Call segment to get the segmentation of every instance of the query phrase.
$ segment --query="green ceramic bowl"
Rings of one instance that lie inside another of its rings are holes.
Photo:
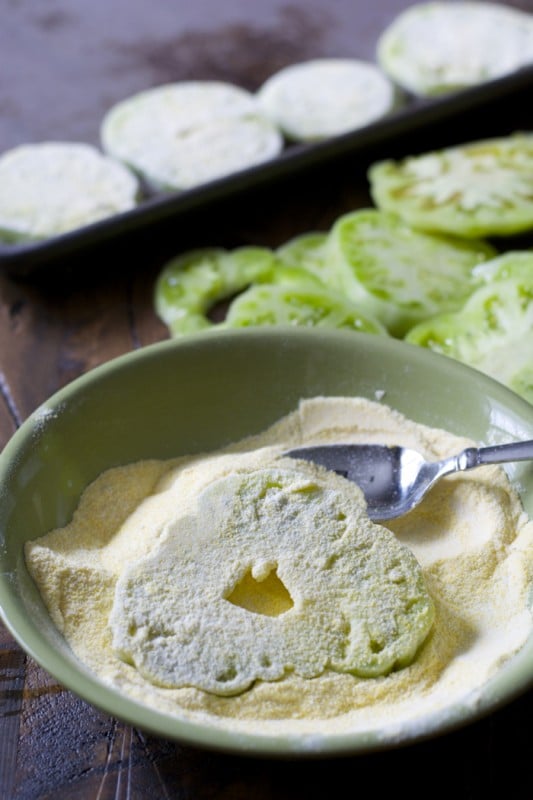
[[[242,331],[207,332],[179,342],[167,341],[113,360],[71,383],[34,412],[9,442],[0,456],[0,605],[4,621],[23,648],[64,686],[108,713],[164,737],[204,747],[243,753],[293,757],[355,753],[391,746],[370,733],[339,734],[319,739],[246,735],[176,719],[141,706],[105,686],[77,661],[55,628],[24,565],[23,543],[68,522],[85,487],[106,468],[150,457],[163,458],[215,448],[262,429],[295,407],[300,398],[318,395],[360,395],[372,399],[384,391],[384,401],[417,421],[471,437],[481,443],[533,438],[533,406],[484,375],[431,352],[387,338],[339,331],[267,328]],[[449,730],[488,713],[533,685],[533,636],[519,654],[505,666],[481,694],[476,710],[452,707],[444,727]],[[528,463],[516,466],[513,476],[528,512],[533,517],[533,468]],[[394,745],[413,742],[416,732]]]

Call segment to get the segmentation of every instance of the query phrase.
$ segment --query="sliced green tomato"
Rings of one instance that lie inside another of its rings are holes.
[[[495,250],[483,241],[472,241],[417,232],[395,215],[372,209],[347,214],[339,218],[332,228],[328,244],[333,270],[339,275],[343,289],[348,296],[383,322],[393,336],[403,336],[410,327],[430,316],[459,308],[481,281],[472,274],[476,265],[496,255]]]
[[[311,286],[320,288],[324,285],[316,276],[301,267],[283,263],[270,249],[250,246],[228,250],[217,248],[208,248],[193,250],[182,254],[165,265],[159,276],[155,286],[154,301],[156,312],[174,337],[212,327],[214,323],[208,317],[209,312],[215,304],[229,299],[256,283],[270,282],[285,285]]]
[[[156,282],[154,298],[155,310],[160,318],[168,327],[173,337],[211,327],[213,323],[208,319],[207,314],[213,305],[230,297],[248,287],[251,283],[272,275],[277,263],[275,256],[268,248],[244,247],[229,251],[219,248],[209,248],[193,250],[182,254],[165,265]]]
[[[251,327],[269,325],[321,326],[325,327],[342,328],[368,333],[386,335],[386,330],[382,324],[370,314],[344,299],[344,297],[326,289],[310,286],[265,284],[251,287],[231,303],[225,323],[227,327]]]
[[[415,326],[405,337],[407,342],[428,348],[463,362],[490,375],[533,402],[533,271],[529,276],[504,278],[478,288],[460,311],[435,317]]]
[[[400,86],[414,94],[424,96],[438,95],[475,85],[503,76],[533,61],[533,19],[529,14],[497,4],[484,2],[428,2],[413,5],[398,15],[379,38],[377,46],[377,59],[385,73]]]
[[[65,142],[42,142],[44,143],[22,145],[5,152],[0,159],[0,241],[10,242],[40,240],[65,233],[131,209],[137,204],[140,188],[137,178],[125,166],[102,154],[90,145]]]
[[[378,208],[396,213],[413,227],[423,230],[467,237],[502,236],[514,234],[533,228],[533,134],[523,133],[501,138],[494,138],[409,157],[399,161],[389,160],[378,162],[371,166],[368,174],[372,198]]]
[[[322,232],[310,232],[293,238],[277,249],[276,253],[282,262],[290,266],[302,269],[311,274],[324,285],[342,290],[342,282],[331,256],[329,246],[329,234]]]
[[[326,274],[328,256],[327,247],[328,234],[321,232],[309,232],[297,236],[291,239],[276,250],[277,256],[286,264],[306,269],[321,278]]]
[[[479,264],[474,270],[476,277],[487,283],[509,279],[514,279],[524,282],[525,286],[530,285],[533,280],[533,251],[509,251],[484,263]]]
[[[217,81],[183,81],[146,90],[121,101],[107,111],[101,126],[101,140],[103,149],[115,158],[127,164],[137,172],[151,189],[157,191],[176,191],[185,190],[260,163],[279,154],[283,147],[283,138],[277,127],[262,115],[253,95],[237,86]]]
[[[280,128],[288,139],[303,142],[317,141],[363,127],[390,113],[398,103],[398,94],[393,84],[375,64],[355,59],[323,58],[290,65],[270,76],[257,92],[258,102],[264,114]]]

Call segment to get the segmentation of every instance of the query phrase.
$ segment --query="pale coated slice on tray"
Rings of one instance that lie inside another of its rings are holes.
[[[371,522],[366,515],[363,497],[358,487],[337,475],[303,467],[274,466],[244,474],[233,474],[214,481],[199,495],[196,515],[176,519],[154,552],[126,567],[117,584],[110,621],[115,652],[154,684],[170,688],[193,687],[223,696],[242,693],[256,681],[277,681],[292,672],[309,680],[329,670],[373,678],[410,665],[433,625],[434,607],[418,563],[411,551],[386,529]]]
[[[398,15],[377,40],[377,61],[385,73],[402,88],[420,96],[435,96],[470,87],[510,74],[521,67],[533,63],[533,16],[502,4],[483,2],[431,2],[412,5]]]
[[[12,243],[47,239],[85,226],[136,207],[139,195],[139,182],[132,172],[123,165],[104,155],[92,146],[81,143],[61,142],[44,142],[35,144],[24,144],[5,152],[0,158],[0,241]]]
[[[495,255],[495,250],[483,240],[466,240],[448,236],[436,236],[413,230],[396,215],[374,209],[367,209],[342,215],[333,225],[328,241],[331,273],[337,275],[346,296],[380,320],[393,336],[401,336],[416,323],[434,314],[458,309],[479,283],[473,268]]]
[[[283,146],[283,138],[275,125],[262,115],[253,95],[239,87],[219,81],[184,81],[148,89],[121,101],[108,110],[101,124],[101,139],[104,150],[131,167],[143,178],[148,187],[156,191],[175,191],[186,190],[263,162],[278,155]]]
[[[398,92],[386,75],[374,64],[356,59],[324,58],[289,65],[270,76],[258,90],[257,97],[264,112],[283,132],[289,140],[304,142],[318,141],[363,127],[389,114],[399,102]]]
[[[516,234],[533,228],[533,133],[517,133],[513,135],[471,142],[396,160],[383,160],[372,165],[368,174],[372,197],[378,207],[398,214],[409,224],[416,228],[468,237],[501,236]]]
[[[533,252],[519,251],[507,253],[480,266],[477,271],[483,283],[471,296],[460,310],[449,314],[438,315],[412,328],[405,337],[408,342],[425,347],[463,362],[493,377],[533,403]]]

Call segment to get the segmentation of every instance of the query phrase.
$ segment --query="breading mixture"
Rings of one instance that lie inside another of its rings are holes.
[[[488,466],[442,479],[419,508],[381,527],[367,520],[359,488],[338,475],[283,457],[284,450],[297,445],[333,442],[378,442],[413,447],[430,459],[443,458],[473,443],[444,431],[417,424],[381,403],[359,398],[312,398],[263,433],[213,453],[138,463],[106,471],[86,490],[70,524],[26,545],[27,563],[54,620],[77,656],[105,682],[131,697],[171,715],[243,732],[317,735],[373,730],[384,736],[398,736],[409,727],[421,730],[455,703],[475,704],[479,689],[526,641],[533,627],[528,599],[533,578],[533,528],[502,467]]]

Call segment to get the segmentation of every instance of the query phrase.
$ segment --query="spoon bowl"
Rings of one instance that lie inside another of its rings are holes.
[[[467,448],[455,455],[439,461],[428,461],[416,450],[402,447],[373,444],[337,444],[305,447],[293,449],[283,454],[289,457],[313,462],[344,476],[360,487],[366,499],[368,515],[374,521],[386,520],[404,515],[420,503],[432,487],[441,477],[454,472],[467,470],[484,465],[533,459],[533,440],[528,440],[481,448]]]

